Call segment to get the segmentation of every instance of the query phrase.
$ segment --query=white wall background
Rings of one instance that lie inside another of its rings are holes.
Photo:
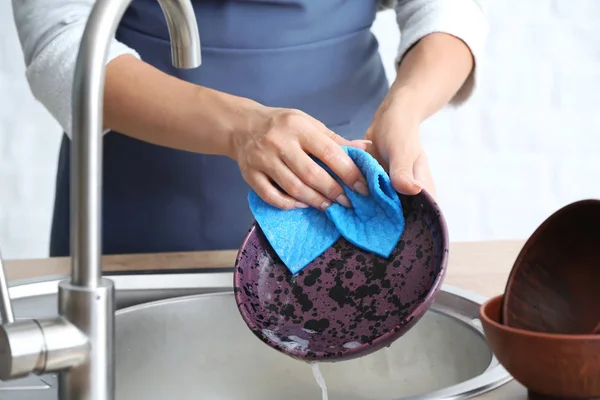
[[[481,65],[483,78],[472,101],[458,110],[444,110],[426,122],[422,130],[438,188],[439,199],[449,223],[452,240],[472,240],[526,238],[551,213],[569,202],[588,197],[600,197],[600,115],[598,111],[600,92],[600,0],[490,0],[484,4],[491,28],[486,57]],[[0,245],[6,258],[47,257],[54,181],[60,134],[59,126],[32,96],[25,80],[22,56],[13,21],[10,0],[1,0],[0,5]],[[394,74],[392,68],[398,37],[393,12],[380,14],[374,29],[380,40],[381,49],[390,77]]]

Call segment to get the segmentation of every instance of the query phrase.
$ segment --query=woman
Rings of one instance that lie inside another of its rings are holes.
[[[364,178],[339,145],[350,145],[369,150],[388,169],[394,186],[400,192],[411,196],[424,188],[433,192],[433,182],[419,138],[419,124],[449,102],[459,104],[468,98],[474,86],[475,65],[487,33],[484,18],[475,0],[403,0],[394,5],[374,0],[192,0],[201,33],[203,65],[195,70],[178,70],[171,66],[167,25],[157,1],[134,0],[125,14],[108,54],[103,118],[108,132],[104,139],[103,246],[104,254],[229,249],[238,247],[252,219],[246,200],[251,187],[266,201],[279,208],[310,207],[325,209],[334,202],[349,206],[341,187],[309,157],[320,158],[354,190],[367,194]],[[69,173],[71,85],[78,45],[94,0],[14,0],[13,7],[32,92],[61,124],[66,133],[60,149],[50,255],[69,255]],[[378,9],[395,6],[401,35],[397,78],[389,88],[371,27]]]

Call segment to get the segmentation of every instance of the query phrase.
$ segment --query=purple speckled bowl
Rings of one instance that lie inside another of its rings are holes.
[[[449,243],[445,219],[430,194],[423,192],[415,196],[400,196],[406,221],[405,230],[399,243],[391,256],[387,259],[359,249],[342,238],[296,275],[292,275],[278,257],[257,224],[252,225],[237,256],[234,278],[235,297],[241,316],[254,334],[272,348],[299,360],[334,362],[360,357],[390,345],[412,327],[428,310],[442,284],[446,269]]]

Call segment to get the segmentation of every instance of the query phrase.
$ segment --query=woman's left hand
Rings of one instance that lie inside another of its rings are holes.
[[[426,155],[421,145],[419,128],[421,120],[411,117],[410,112],[399,104],[395,104],[389,97],[382,104],[376,113],[364,139],[372,141],[367,150],[370,154],[376,158],[389,173],[392,184],[399,193],[407,195],[416,195],[423,189],[435,197],[435,187]]]

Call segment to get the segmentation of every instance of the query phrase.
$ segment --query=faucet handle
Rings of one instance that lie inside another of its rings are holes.
[[[15,322],[8,286],[5,269],[1,254],[0,255],[0,315],[2,319],[2,324],[0,327],[0,380],[6,380],[24,376],[41,368],[43,362],[44,346],[45,346],[43,333],[37,322],[33,320],[28,320]]]
[[[14,322],[14,316],[10,297],[8,287],[8,283],[5,272],[5,269],[1,253],[0,251],[0,315],[3,324],[10,323]]]
[[[86,336],[76,327],[62,316],[39,319],[25,319],[6,324],[0,325],[0,380],[4,381],[24,377],[32,373],[37,374],[60,371],[80,364],[86,361],[89,354],[90,345]]]
[[[24,320],[19,322],[5,323],[0,326],[0,380],[4,381],[27,376],[31,373],[42,372],[44,367],[45,345],[44,335],[36,320]]]
[[[0,327],[0,380],[4,381],[23,377],[33,373],[37,374],[60,370],[84,362],[89,352],[89,344],[87,338],[72,324],[64,318],[60,316],[52,318],[15,320],[12,307],[4,265],[0,254],[0,315],[2,319]]]

